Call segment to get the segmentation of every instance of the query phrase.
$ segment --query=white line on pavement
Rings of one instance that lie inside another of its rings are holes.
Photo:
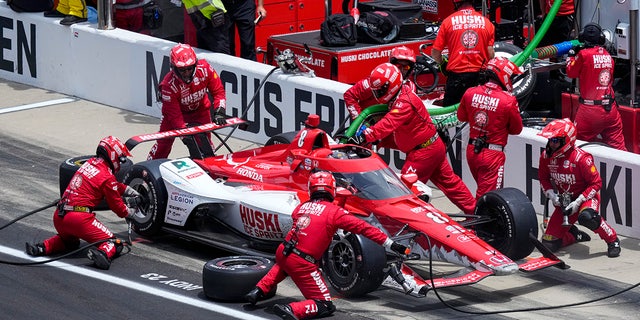
[[[257,320],[268,320],[268,319],[256,316],[240,311],[218,305],[212,302],[192,298],[156,288],[129,280],[109,275],[108,274],[69,264],[58,261],[47,263],[48,266],[55,267],[84,276],[104,281],[127,288],[136,290],[147,294],[151,294],[162,298],[172,300],[181,303],[211,311],[221,314],[230,316],[238,319]],[[48,258],[34,258],[27,255],[23,252],[18,250],[0,245],[0,252],[19,258],[34,261],[34,262],[46,260]]]
[[[0,114],[8,113],[13,112],[31,109],[49,106],[59,104],[77,101],[77,99],[71,98],[63,98],[59,99],[41,102],[30,104],[18,106],[4,108],[0,108]]]

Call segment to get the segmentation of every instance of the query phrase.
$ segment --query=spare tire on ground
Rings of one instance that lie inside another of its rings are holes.
[[[203,272],[203,286],[204,294],[210,299],[227,302],[240,302],[244,301],[244,295],[253,289],[258,282],[271,268],[275,262],[267,258],[256,256],[230,256],[213,259],[209,261],[204,265]],[[276,291],[275,289],[265,295],[265,299],[275,296]]]

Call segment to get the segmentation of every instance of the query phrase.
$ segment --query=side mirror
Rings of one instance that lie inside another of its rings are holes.
[[[346,201],[348,197],[353,195],[352,191],[346,188],[341,187],[337,187],[336,192],[336,196],[334,202],[339,206],[344,208]]]
[[[417,174],[413,173],[409,173],[405,174],[402,174],[401,177],[402,182],[409,188],[413,188],[412,187],[416,182],[418,182],[418,178]]]

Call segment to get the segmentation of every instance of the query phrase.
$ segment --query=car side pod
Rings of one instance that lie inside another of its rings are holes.
[[[570,266],[560,259],[546,247],[530,232],[529,238],[537,249],[542,253],[543,257],[531,258],[525,258],[523,263],[518,265],[520,270],[525,272],[529,272],[539,270],[547,267],[554,266],[560,269],[566,270],[570,268]]]

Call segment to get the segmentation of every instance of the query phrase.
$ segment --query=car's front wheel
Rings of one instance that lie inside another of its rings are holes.
[[[536,239],[538,235],[538,224],[535,210],[531,202],[523,192],[515,188],[508,187],[488,192],[479,199],[476,206],[476,214],[482,218],[488,218],[485,223],[476,225],[474,229],[479,237],[508,257],[513,260],[518,260],[527,257],[534,249],[535,245],[531,240],[529,234],[531,233]]]
[[[341,296],[348,297],[356,297],[364,295],[377,289],[382,283],[387,274],[383,270],[386,266],[386,253],[383,247],[361,235],[351,234],[344,236],[335,236],[339,239],[334,239],[323,257],[322,263],[323,271],[328,282]]]
[[[125,177],[124,183],[130,186],[138,191],[142,198],[140,209],[133,221],[133,228],[136,233],[145,236],[151,236],[157,234],[160,230],[164,221],[167,202],[167,191],[161,176],[159,168],[160,164],[167,161],[165,159],[159,159],[133,165],[128,173]]]

